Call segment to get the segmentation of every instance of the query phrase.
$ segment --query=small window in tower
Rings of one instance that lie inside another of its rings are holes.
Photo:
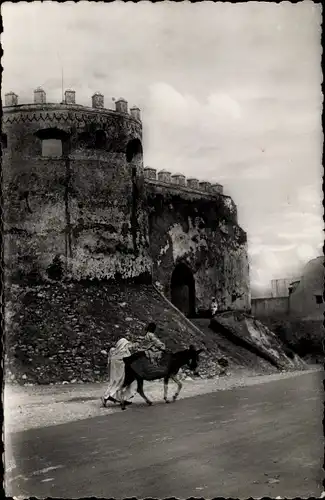
[[[42,142],[42,156],[49,157],[61,157],[62,155],[62,141],[58,139],[43,139]]]
[[[321,295],[315,295],[316,303],[318,304],[322,304],[323,302],[323,296]]]

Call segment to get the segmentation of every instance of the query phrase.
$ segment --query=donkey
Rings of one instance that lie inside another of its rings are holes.
[[[168,391],[168,383],[171,378],[177,385],[177,390],[172,399],[175,402],[182,388],[182,384],[177,376],[179,369],[186,365],[196,375],[198,375],[198,367],[199,355],[204,349],[197,350],[191,345],[188,349],[172,353],[165,353],[160,366],[154,367],[149,363],[143,351],[137,352],[130,356],[124,359],[125,367],[125,378],[123,388],[129,387],[136,379],[137,383],[137,391],[149,406],[153,404],[144,393],[143,388],[143,384],[144,380],[148,381],[164,379],[164,399],[166,403],[170,403],[167,397]],[[123,397],[123,389],[121,392],[121,409],[125,409],[126,403]]]

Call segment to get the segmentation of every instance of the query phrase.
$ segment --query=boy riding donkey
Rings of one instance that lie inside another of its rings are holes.
[[[166,347],[164,343],[159,339],[155,333],[156,331],[156,325],[154,322],[150,322],[148,325],[144,336],[139,338],[139,340],[133,344],[134,350],[139,351],[145,352],[146,356],[150,362],[154,365],[158,365],[161,360],[163,353],[166,352]]]

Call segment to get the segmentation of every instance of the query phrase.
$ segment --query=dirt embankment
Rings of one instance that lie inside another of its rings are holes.
[[[154,287],[149,285],[114,285],[102,283],[64,283],[21,288],[17,286],[11,288],[6,298],[6,381],[22,384],[43,384],[59,382],[97,382],[106,380],[107,351],[119,338],[127,336],[132,342],[144,328],[147,322],[154,321],[158,324],[158,335],[172,351],[186,348],[191,344],[204,349],[200,362],[200,372],[203,377],[212,377],[220,372],[219,358],[224,357],[229,361],[229,368],[244,367],[254,368],[255,373],[278,371],[279,366],[275,366],[258,351],[254,352],[245,345],[240,345],[227,335],[222,335],[196,320],[196,326],[192,325],[160,295]],[[281,368],[292,369],[289,359],[283,358],[285,362]],[[234,321],[233,330],[239,330]]]
[[[62,381],[73,382],[94,382],[106,379],[107,355],[101,351],[107,351],[119,338],[127,336],[131,341],[141,332],[149,321],[155,321],[158,326],[158,335],[172,351],[187,348],[191,344],[207,350],[202,356],[201,369],[204,376],[213,368],[220,353],[211,333],[210,338],[195,329],[178,314],[151,285],[118,285],[77,283],[73,284],[41,285],[28,288],[12,287],[6,301],[6,379],[12,382],[25,383],[48,383]]]

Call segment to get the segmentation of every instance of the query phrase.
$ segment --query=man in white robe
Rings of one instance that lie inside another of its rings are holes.
[[[136,391],[136,382],[132,383],[129,387],[123,389],[123,385],[125,378],[125,364],[123,358],[130,357],[132,345],[127,339],[123,338],[117,342],[116,346],[110,349],[108,357],[108,361],[109,383],[104,395],[101,399],[104,407],[108,401],[116,403],[120,402],[121,398],[121,391],[123,391],[123,398],[126,402],[126,404],[132,404],[126,400],[133,397]]]

